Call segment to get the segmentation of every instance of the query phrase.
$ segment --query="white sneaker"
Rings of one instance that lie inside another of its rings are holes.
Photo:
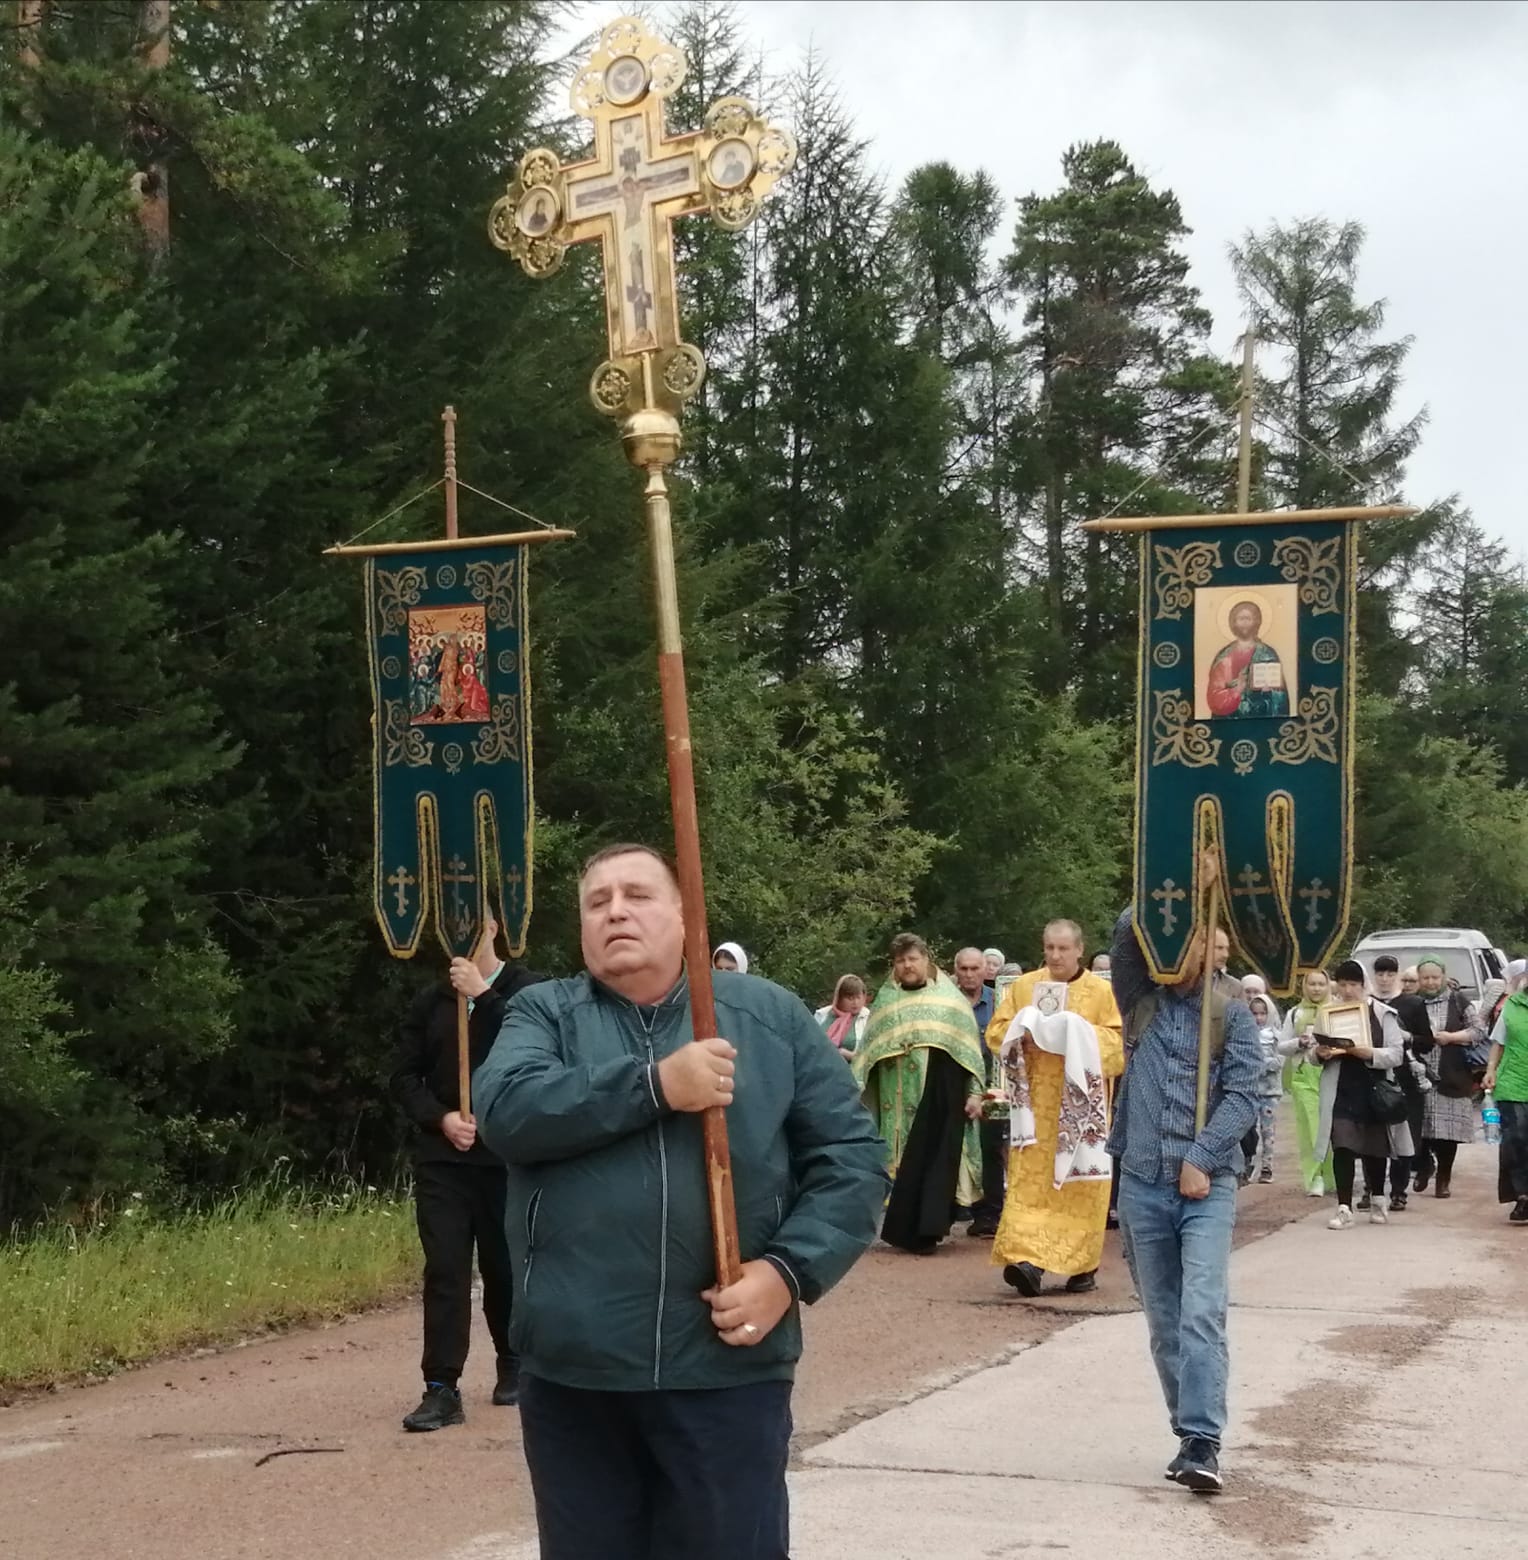
[[[1322,1177],[1318,1175],[1312,1185],[1308,1190],[1307,1195],[1313,1197],[1324,1197],[1325,1192],[1324,1182]]]
[[[1335,1214],[1328,1222],[1328,1230],[1344,1230],[1352,1226],[1354,1219],[1351,1209],[1346,1205],[1340,1205]]]
[[[1384,1225],[1388,1223],[1388,1214],[1380,1201],[1376,1200],[1373,1204],[1369,1216],[1370,1225]]]

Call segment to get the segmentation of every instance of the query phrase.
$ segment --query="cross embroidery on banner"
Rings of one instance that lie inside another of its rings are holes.
[[[1161,887],[1151,891],[1151,897],[1158,902],[1163,921],[1163,933],[1170,938],[1174,934],[1178,918],[1174,902],[1186,900],[1187,892],[1176,885],[1173,879],[1165,878]]]
[[[1306,932],[1312,935],[1317,933],[1322,915],[1321,901],[1333,898],[1333,890],[1323,885],[1323,880],[1317,877],[1307,886],[1296,891],[1298,897],[1306,901]]]
[[[1245,898],[1249,902],[1248,907],[1260,937],[1266,934],[1267,926],[1261,904],[1261,896],[1272,895],[1272,888],[1262,883],[1262,873],[1255,871],[1248,862],[1235,879],[1242,887],[1233,887],[1231,891],[1233,898]]]
[[[408,913],[409,906],[407,889],[416,883],[417,878],[400,865],[385,879],[386,883],[394,889],[395,894],[396,914],[401,917]]]
[[[452,886],[453,898],[459,901],[462,897],[462,886],[476,883],[476,876],[466,870],[468,863],[458,855],[448,861],[442,873],[442,882]]]
[[[522,893],[523,875],[517,867],[512,867],[505,876],[505,885],[507,889],[509,909],[511,914],[517,913],[521,905]]]

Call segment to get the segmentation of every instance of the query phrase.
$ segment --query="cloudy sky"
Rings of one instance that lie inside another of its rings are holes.
[[[746,0],[738,6],[747,30],[780,70],[811,46],[832,73],[876,163],[892,182],[928,159],[987,169],[1008,198],[1057,185],[1061,152],[1075,140],[1114,137],[1152,181],[1175,190],[1194,233],[1188,243],[1196,280],[1216,319],[1215,346],[1229,356],[1240,328],[1226,245],[1252,227],[1314,215],[1361,222],[1369,233],[1360,270],[1361,296],[1388,300],[1387,334],[1414,336],[1401,409],[1427,408],[1430,419],[1407,486],[1413,502],[1459,494],[1481,524],[1528,558],[1528,520],[1519,455],[1528,439],[1528,308],[1521,279],[1528,273],[1528,4],[1512,0],[1376,0],[1376,4],[1249,0],[1091,0]],[[583,5],[578,20],[590,29],[619,14],[617,6]]]

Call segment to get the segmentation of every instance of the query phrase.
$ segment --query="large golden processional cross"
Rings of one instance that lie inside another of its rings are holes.
[[[681,450],[679,412],[704,381],[705,358],[680,336],[672,226],[675,218],[706,211],[725,229],[742,229],[756,216],[761,200],[796,160],[791,134],[762,120],[744,98],[726,97],[711,105],[701,130],[666,137],[662,102],[683,83],[687,66],[683,52],[630,16],[609,23],[571,89],[571,108],[594,124],[594,157],[568,167],[544,147],[527,152],[489,218],[490,240],[537,279],[556,273],[570,245],[598,240],[603,258],[609,356],[591,376],[590,395],[598,410],[619,420],[626,458],[646,474],[644,494],[658,617],[658,658],[694,1037],[717,1036],[669,504],[664,472]],[[705,1157],[718,1282],[731,1285],[741,1273],[725,1113],[715,1106],[704,1114]]]

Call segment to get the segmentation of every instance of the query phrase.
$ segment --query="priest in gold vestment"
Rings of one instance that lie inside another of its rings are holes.
[[[1052,1053],[1026,1033],[1018,1038],[1033,1117],[1032,1144],[1010,1148],[1006,1198],[993,1250],[993,1263],[1002,1267],[1005,1281],[1027,1297],[1039,1295],[1043,1271],[1067,1276],[1066,1290],[1079,1294],[1096,1288],[1095,1274],[1101,1258],[1110,1194],[1110,1175],[1098,1171],[1108,1160],[1097,1152],[1077,1155],[1076,1179],[1061,1180],[1057,1152],[1064,1104],[1069,1112],[1068,1139],[1074,1135],[1077,1091],[1067,1089],[1070,1056]],[[1092,1081],[1096,1097],[1090,1139],[1096,1138],[1099,1114],[1107,1133],[1107,1094],[1124,1068],[1121,1020],[1110,983],[1084,968],[1084,938],[1075,921],[1057,920],[1045,927],[1045,965],[1010,984],[986,1031],[987,1045],[999,1055],[1016,1017],[1029,1008],[1048,1015],[1061,1010],[1085,1021],[1072,1029],[1092,1049],[1086,1026],[1091,1026],[1101,1078]]]

